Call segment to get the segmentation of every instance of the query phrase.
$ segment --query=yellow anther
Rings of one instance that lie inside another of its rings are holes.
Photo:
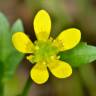
[[[38,43],[37,42],[37,41],[38,40],[34,41],[34,44]]]
[[[28,56],[27,57],[26,56],[27,60],[30,60],[28,61],[32,60],[33,55]]]
[[[51,37],[50,36],[49,41],[53,41],[53,38]]]
[[[43,64],[46,65],[46,62],[44,60]]]
[[[51,56],[51,59],[54,59],[54,56]]]
[[[60,56],[57,56],[57,59],[60,59]]]
[[[39,48],[39,46],[34,47],[36,48],[37,51]]]

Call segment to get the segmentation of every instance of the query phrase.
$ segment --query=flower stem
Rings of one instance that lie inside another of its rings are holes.
[[[4,86],[0,84],[0,95],[3,96],[4,96],[4,89],[3,88]]]
[[[87,88],[90,95],[91,96],[96,96],[96,77],[94,69],[92,65],[91,64],[87,64],[85,65],[81,67],[80,67],[79,71],[82,79],[83,81],[83,82]]]
[[[27,81],[23,91],[21,95],[19,96],[28,96],[29,90],[32,85],[32,79],[29,77]]]
[[[0,60],[0,96],[4,96],[4,84],[3,80],[4,72],[4,65]]]

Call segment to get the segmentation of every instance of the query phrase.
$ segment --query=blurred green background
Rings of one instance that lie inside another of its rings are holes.
[[[35,14],[39,11],[37,10],[43,9],[47,10],[51,17],[52,21],[52,30],[51,35],[54,37],[58,35],[62,30],[72,27],[75,27],[80,29],[82,33],[82,41],[88,42],[88,44],[96,45],[96,0],[0,0],[0,11],[4,13],[8,18],[8,19],[12,25],[15,21],[15,20],[19,18],[22,19],[24,25],[24,29],[25,31],[33,41],[36,39],[33,28],[33,22]],[[29,95],[27,96],[96,96],[96,66],[94,61],[92,64],[90,64],[84,65],[79,68],[73,68],[73,73],[71,77],[64,79],[60,80],[56,78],[50,74],[50,77],[47,83],[43,85],[38,85],[33,82],[32,81],[32,85],[29,91]],[[26,58],[24,58],[18,67],[14,76],[11,80],[9,80],[5,87],[5,92],[6,96],[17,96],[17,95],[22,93],[23,90],[27,80],[29,76],[29,73],[32,66],[31,66],[30,62],[27,61]]]

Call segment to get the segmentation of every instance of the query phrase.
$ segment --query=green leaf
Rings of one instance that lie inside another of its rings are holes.
[[[10,46],[9,44],[11,52],[10,53],[4,62],[5,68],[4,77],[4,81],[5,81],[12,77],[14,74],[16,70],[16,69],[23,58],[24,56],[25,55],[17,51],[14,47],[12,43],[12,35],[14,33],[17,31],[24,31],[23,25],[21,21],[22,20],[17,20],[13,25],[11,30],[10,31],[11,36],[10,37],[9,39],[10,43],[9,42]],[[6,42],[7,42],[7,41],[6,40]],[[11,33],[12,33],[12,34],[11,34]]]
[[[10,26],[8,21],[6,17],[1,13],[0,14],[0,61],[3,61],[1,62],[5,61],[5,60],[8,56],[11,50],[10,49],[10,39],[11,35],[9,29],[10,31]]]
[[[11,32],[13,33],[17,31],[24,31],[23,25],[21,20],[17,20],[13,25],[12,29],[11,30],[10,25],[5,15],[1,13],[0,14],[0,60],[2,63],[4,67],[5,68],[2,68],[1,64],[0,67],[1,69],[4,69],[4,73],[3,76],[4,74],[3,79],[5,80],[11,77],[12,77],[12,76],[16,70],[17,67],[20,62],[24,56],[24,55],[20,53],[13,47],[12,40],[12,36]]]
[[[6,81],[11,78],[12,78],[12,77],[14,74],[16,70],[16,69],[22,60],[24,56],[23,54],[19,53],[14,50],[10,55],[9,58],[6,59],[7,62],[5,62],[6,66],[5,65],[5,70],[4,74],[5,72],[4,77],[4,81]]]
[[[84,64],[88,64],[94,61],[95,59],[96,61],[96,47],[95,46],[87,45],[87,44],[82,42],[82,43],[79,44],[74,48],[68,51],[62,52],[59,54],[61,58],[60,59],[67,62],[72,66],[74,67],[78,67]]]
[[[11,30],[9,22],[4,14],[0,13],[0,96],[3,96],[5,91],[4,91],[6,83],[3,81],[9,80],[14,74],[18,65],[24,56],[24,55],[20,53],[13,47],[12,40],[12,33],[18,31],[24,31],[23,25],[21,21],[22,20],[17,20],[15,24],[14,22],[12,29]]]
[[[20,31],[18,32],[24,32],[23,24],[21,20],[19,18],[13,25],[12,29],[11,30],[12,33]]]

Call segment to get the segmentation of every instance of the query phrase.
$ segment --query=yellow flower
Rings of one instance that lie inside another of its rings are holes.
[[[50,70],[52,74],[58,78],[64,78],[68,77],[72,74],[72,70],[71,66],[67,63],[58,59],[60,58],[57,54],[61,51],[65,51],[71,49],[77,45],[80,41],[81,37],[81,34],[79,30],[75,28],[71,28],[61,32],[59,36],[53,40],[53,38],[51,37],[49,38],[50,33],[51,29],[51,20],[49,14],[44,10],[40,10],[37,14],[34,20],[34,28],[37,39],[34,43],[32,43],[28,36],[25,33],[21,32],[17,32],[12,36],[12,40],[13,44],[17,50],[23,53],[28,53],[31,55],[27,56],[27,59],[34,64],[37,64],[35,65],[34,65],[30,73],[32,80],[38,84],[42,84],[46,82],[48,80],[49,76],[48,69]]]

